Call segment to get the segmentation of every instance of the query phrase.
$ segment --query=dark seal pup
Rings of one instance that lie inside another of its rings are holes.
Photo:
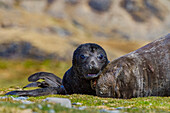
[[[78,93],[79,94],[85,94],[96,95],[96,91],[91,88],[91,84],[90,81],[98,76],[100,73],[108,63],[107,55],[106,54],[103,48],[96,44],[91,44],[87,43],[89,44],[84,44],[79,46],[74,52],[73,57],[72,67],[66,72],[63,78],[63,84],[68,94]]]
[[[91,85],[91,81],[95,80],[106,66],[108,62],[107,56],[105,50],[100,46],[96,44],[92,43],[88,43],[80,45],[76,50],[75,50],[73,55],[72,66],[65,74],[62,80],[54,74],[45,72],[39,72],[32,75],[28,78],[28,81],[33,82],[24,87],[24,88],[29,87],[41,87],[40,89],[30,90],[14,91],[7,93],[7,95],[11,95],[30,96],[39,96],[53,94],[75,94],[73,93],[79,94],[83,94],[96,95],[96,93],[95,89],[92,89]],[[40,82],[36,82],[40,79],[44,79],[46,81]]]
[[[96,92],[97,96],[105,97],[122,98],[144,97],[149,96],[170,96],[170,34],[168,34],[168,35],[164,37],[154,41],[139,49],[119,58],[109,63],[105,69],[104,69],[97,82],[96,88]]]

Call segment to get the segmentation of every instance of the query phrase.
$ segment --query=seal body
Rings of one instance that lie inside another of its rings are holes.
[[[139,49],[117,59],[109,63],[103,71],[99,78],[97,82],[96,89],[96,94],[103,97],[124,98],[142,97],[151,96],[170,96],[170,33],[169,35],[154,41]]]
[[[92,43],[87,43],[81,45],[75,50],[73,55],[72,66],[65,74],[62,82],[68,94],[72,94],[76,93],[79,94],[83,94],[96,95],[96,91],[91,87],[91,80],[96,79],[100,73],[108,63],[108,61],[106,53],[102,47],[96,44]]]
[[[100,46],[96,44],[92,43],[88,43],[80,45],[75,51],[74,51],[72,63],[72,67],[67,71],[66,72],[62,80],[58,77],[52,73],[44,72],[39,72],[32,75],[28,78],[28,82],[33,82],[29,84],[22,88],[33,87],[42,87],[39,89],[32,90],[28,90],[12,91],[7,93],[6,95],[10,95],[29,96],[38,96],[54,94],[75,94],[73,93],[82,94],[96,95],[96,91],[95,90],[91,85],[91,81],[92,81],[96,80],[99,75],[104,68],[105,68],[108,63],[108,61],[106,53],[104,49]],[[45,81],[40,82],[37,80],[42,79]]]

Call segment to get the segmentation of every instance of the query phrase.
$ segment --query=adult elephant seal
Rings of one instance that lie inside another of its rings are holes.
[[[106,53],[104,49],[100,46],[96,44],[92,43],[88,43],[80,45],[76,50],[75,50],[73,55],[72,66],[65,74],[62,80],[54,74],[45,72],[39,72],[32,75],[28,78],[28,81],[33,82],[24,87],[24,88],[29,87],[41,87],[40,89],[30,90],[14,91],[7,93],[7,95],[11,95],[30,96],[39,96],[53,94],[72,94],[76,93],[79,94],[83,94],[96,95],[96,93],[95,89],[92,89],[91,85],[91,81],[95,80],[99,75],[103,69],[108,63],[108,61]],[[36,82],[40,79],[44,79],[46,81],[40,82]]]
[[[109,63],[105,69],[104,69],[97,82],[96,89],[96,94],[99,96],[103,97],[124,98],[142,97],[151,96],[170,96],[170,34],[162,38],[161,38],[139,49],[117,59]]]

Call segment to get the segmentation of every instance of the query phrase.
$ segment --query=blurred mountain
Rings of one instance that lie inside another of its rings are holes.
[[[151,41],[160,37],[167,34],[170,30],[170,0],[0,0],[0,48],[6,48],[4,49],[0,49],[0,56],[8,58],[6,55],[9,48],[13,47],[12,45],[18,46],[9,50],[21,51],[19,52],[15,52],[14,57],[11,56],[14,55],[10,53],[9,58],[15,58],[21,56],[24,58],[30,56],[29,58],[41,59],[48,58],[56,58],[59,60],[70,60],[72,56],[73,51],[79,44],[87,42],[94,42],[99,44],[103,46],[106,50],[111,60],[112,59],[119,56],[134,50],[141,46],[145,43]],[[23,54],[22,50],[27,52]],[[31,51],[38,51],[37,53]],[[25,48],[20,50],[19,48]],[[30,46],[27,48],[28,44]]]

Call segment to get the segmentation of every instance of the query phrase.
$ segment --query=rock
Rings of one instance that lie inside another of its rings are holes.
[[[11,96],[12,99],[15,100],[27,100],[28,98],[29,97],[24,97],[20,96],[22,97],[17,97],[15,98]]]
[[[81,23],[74,19],[73,18],[72,22],[77,28],[83,30],[84,28],[84,27]]]
[[[27,11],[41,13],[39,12],[43,12],[47,5],[47,4],[46,0],[20,0],[20,4],[22,8],[26,9]]]
[[[37,106],[40,110],[41,109],[43,108],[41,104],[37,104],[39,105]]]
[[[11,98],[15,101],[20,101],[24,104],[33,104],[35,102],[28,101],[28,99],[27,101],[28,97],[15,97],[11,96]]]
[[[89,2],[89,6],[93,9],[100,12],[104,12],[109,10],[112,4],[112,0],[90,0]]]
[[[79,1],[80,0],[65,0],[66,3],[69,3],[73,5],[77,4]]]
[[[24,105],[20,105],[19,108],[25,109],[27,107]]]
[[[124,107],[117,107],[119,108],[115,108],[118,110],[127,109]]]
[[[130,38],[128,34],[120,30],[114,29],[111,31],[114,35],[118,35],[118,36],[123,38],[127,40],[130,40]]]
[[[0,46],[0,57],[5,58],[10,58],[14,59],[23,58],[28,58],[40,60],[49,59],[55,59],[56,57],[56,55],[52,53],[47,53],[32,45],[31,43],[23,41],[19,41],[21,42],[15,42],[1,43]]]
[[[50,113],[56,113],[54,109],[51,109],[47,112]]]
[[[53,97],[49,97],[44,100],[45,101],[55,103],[61,104],[60,105],[65,107],[70,108],[72,107],[71,102],[69,99],[65,98],[57,98]]]
[[[72,32],[65,28],[64,28],[57,26],[49,26],[51,27],[41,28],[36,30],[39,31],[39,32],[48,34],[48,33],[56,35],[54,34],[56,34],[62,37],[68,37],[72,35]]]
[[[111,37],[111,35],[104,32],[98,31],[99,32],[94,32],[94,36],[98,37],[102,37],[107,38]]]
[[[22,100],[22,103],[25,104],[33,104],[34,102],[29,101],[25,100]]]
[[[87,108],[86,106],[81,106],[83,107],[78,107],[79,110],[83,110]]]
[[[62,1],[60,1],[56,0],[48,7],[47,14],[55,18],[59,19],[63,19],[68,17],[68,14],[65,9],[66,5],[65,7],[65,1],[60,0]]]
[[[122,111],[116,110],[109,110],[104,109],[100,110],[100,112],[113,113],[120,113]]]
[[[0,0],[0,8],[9,9],[11,9],[12,8],[14,4],[14,0]]]
[[[2,96],[1,98],[0,96],[0,99],[5,99],[10,98],[6,96]]]
[[[24,104],[33,104],[35,102],[28,101],[28,99],[27,101],[28,97],[17,97],[9,96],[11,97],[4,96],[2,97],[0,97],[0,99],[5,99],[10,98],[15,101],[20,101]]]
[[[64,37],[71,36],[72,34],[70,31],[64,28],[58,27],[49,27],[49,31],[52,33],[57,33],[59,36]]]
[[[83,104],[78,102],[76,103],[72,103],[72,105],[81,105]]]
[[[137,0],[139,1],[131,0],[123,0],[121,1],[121,5],[128,13],[129,11],[129,13],[135,21],[139,22],[143,22],[148,21],[148,18],[150,18],[154,16],[159,19],[162,20],[166,17],[164,16],[166,15],[162,14],[163,10],[161,7],[162,6],[163,8],[162,4],[160,4],[158,5],[156,1],[158,0],[153,1],[151,0]]]

